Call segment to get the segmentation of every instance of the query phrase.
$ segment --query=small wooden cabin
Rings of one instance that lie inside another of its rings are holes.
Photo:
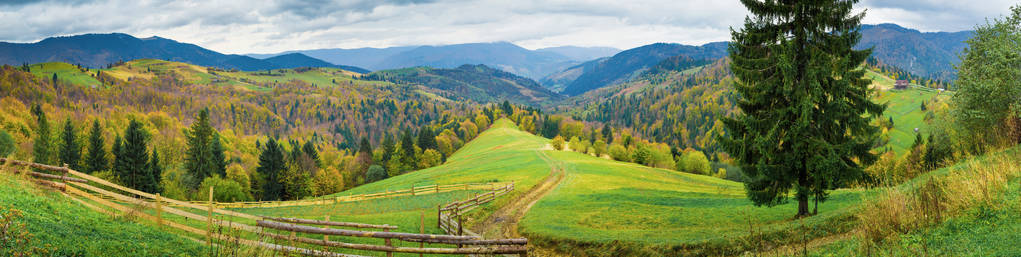
[[[907,89],[909,85],[909,81],[907,80],[896,80],[894,85],[894,89],[902,90]]]

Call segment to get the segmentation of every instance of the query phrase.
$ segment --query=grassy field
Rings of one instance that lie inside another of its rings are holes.
[[[883,117],[892,117],[894,126],[888,133],[890,140],[887,146],[899,154],[906,152],[914,142],[916,136],[915,127],[925,138],[930,132],[930,124],[925,119],[926,113],[931,110],[938,107],[940,102],[945,102],[950,98],[950,93],[916,87],[905,90],[896,90],[880,91],[875,99],[876,103],[886,103],[888,105]],[[922,111],[921,107],[923,100],[928,107],[927,111]]]
[[[95,73],[94,69],[87,72],[82,71],[75,66],[71,64],[60,62],[49,62],[29,65],[32,74],[47,80],[52,79],[53,74],[57,74],[58,80],[67,83],[85,86],[94,86],[99,87],[103,85],[93,77]]]
[[[11,209],[20,210],[24,216],[16,220],[16,223],[24,224],[27,232],[33,235],[29,246],[46,248],[51,251],[43,256],[107,256],[111,255],[134,256],[199,256],[205,252],[205,245],[145,225],[141,225],[128,218],[114,218],[106,214],[93,211],[63,196],[48,190],[39,189],[19,176],[4,172],[0,176],[0,216],[8,215]]]

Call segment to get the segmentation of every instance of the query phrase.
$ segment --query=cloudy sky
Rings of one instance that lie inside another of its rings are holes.
[[[696,44],[729,39],[728,27],[738,27],[747,13],[737,0],[435,0],[251,0],[229,1],[199,0],[192,1],[126,0],[0,0],[0,41],[17,42],[33,42],[52,36],[92,33],[124,32],[139,37],[158,36],[195,44],[225,53],[266,53],[302,49],[375,47],[509,41],[531,49],[561,45],[608,46],[625,49],[656,42]],[[859,8],[869,10],[864,23],[894,23],[924,31],[957,31],[970,29],[987,18],[1005,15],[1016,2],[1011,0],[861,0]]]

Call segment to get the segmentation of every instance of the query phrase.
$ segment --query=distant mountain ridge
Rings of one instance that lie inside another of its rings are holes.
[[[383,48],[327,49],[288,51],[280,54],[292,53],[301,53],[337,64],[353,65],[373,70],[382,70],[422,66],[438,68],[455,68],[465,64],[483,64],[522,76],[538,79],[549,74],[579,63],[601,57],[611,56],[621,50],[608,47],[588,47],[566,46],[529,50],[508,42],[495,42],[493,43],[476,43],[430,46],[410,46]],[[249,56],[263,58],[275,56],[279,54],[249,54]]]
[[[14,43],[0,42],[0,64],[19,65],[26,63],[64,62],[92,67],[100,67],[117,62],[148,58],[187,63],[203,66],[249,71],[301,67],[336,67],[336,65],[303,55],[291,55],[273,59],[259,59],[243,55],[224,54],[194,45],[159,37],[139,38],[124,33],[111,33],[109,34],[87,34],[72,36],[48,38],[35,43]],[[356,67],[347,67],[353,69],[366,70]]]
[[[361,76],[365,79],[385,81],[397,83],[405,83],[421,86],[427,91],[451,100],[469,100],[482,103],[498,103],[506,100],[517,103],[531,105],[536,105],[562,99],[561,96],[543,87],[533,80],[523,77],[495,68],[484,65],[470,65],[466,64],[452,69],[445,68],[417,67],[377,71]]]
[[[862,37],[856,49],[873,48],[872,56],[880,62],[898,67],[916,75],[942,80],[952,80],[956,78],[955,64],[960,63],[957,54],[968,45],[964,42],[972,36],[973,31],[949,32],[921,32],[917,30],[905,28],[895,24],[879,24],[877,25],[862,25],[860,30]],[[727,42],[715,42],[699,46],[659,43],[639,47],[623,51],[611,57],[598,59],[573,66],[561,71],[550,74],[540,80],[541,84],[553,90],[570,96],[579,95],[592,90],[629,81],[660,62],[672,56],[682,56],[694,59],[714,60],[727,56]]]

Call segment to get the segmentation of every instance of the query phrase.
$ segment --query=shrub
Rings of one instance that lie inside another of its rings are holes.
[[[626,162],[630,162],[631,158],[627,150],[624,146],[620,144],[615,143],[611,145],[609,149],[608,148],[608,153],[614,160]]]
[[[386,171],[382,166],[378,165],[371,165],[368,169],[366,176],[366,183],[369,183],[381,180],[388,178],[388,175]]]
[[[598,157],[602,157],[607,151],[607,146],[605,142],[601,140],[596,140],[592,147],[593,149],[594,154]]]
[[[678,171],[688,172],[690,173],[706,175],[710,175],[710,163],[707,158],[702,152],[698,151],[690,150],[692,151],[687,151],[679,157],[680,161],[677,162],[676,167]]]
[[[560,136],[556,136],[551,142],[552,147],[557,150],[563,150],[565,142],[563,137]]]
[[[0,130],[0,157],[5,157],[15,152],[16,148],[13,138],[4,130]]]
[[[442,161],[442,157],[439,152],[433,149],[427,149],[422,152],[421,156],[419,159],[419,168],[423,168],[421,169],[432,167],[439,165]]]
[[[200,185],[199,189],[193,197],[194,200],[208,200],[209,194],[209,188],[213,186],[213,197],[215,201],[220,202],[250,201],[250,199],[243,189],[241,185],[232,180],[220,178],[218,175],[214,175],[203,180]]]
[[[643,144],[637,144],[637,145],[632,154],[632,162],[644,165],[649,165],[651,158],[651,153],[647,146]]]

